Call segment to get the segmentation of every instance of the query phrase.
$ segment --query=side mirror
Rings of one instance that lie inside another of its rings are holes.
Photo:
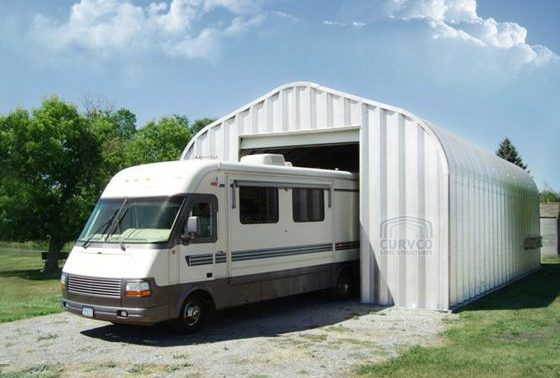
[[[188,245],[190,240],[195,237],[201,234],[201,229],[200,218],[197,216],[190,216],[187,220],[186,225],[185,223],[183,233],[181,236],[184,245]]]
[[[186,233],[189,237],[193,237],[197,236],[201,234],[201,227],[200,218],[197,216],[190,216],[187,220],[186,229]]]

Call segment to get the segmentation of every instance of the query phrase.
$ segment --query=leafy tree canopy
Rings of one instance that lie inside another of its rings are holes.
[[[98,109],[90,110],[86,115],[87,119],[94,124],[96,134],[100,140],[104,141],[119,137],[123,139],[129,139],[136,133],[136,115],[127,109],[122,108],[115,111],[108,109]]]
[[[193,136],[205,127],[215,121],[215,119],[207,118],[203,118],[197,120],[190,126],[191,132]]]
[[[174,118],[176,122],[177,122],[186,128],[189,128],[190,122],[187,116],[185,115],[179,114],[175,114],[171,117]]]
[[[101,161],[100,146],[91,126],[78,112],[75,106],[65,103],[57,97],[51,97],[44,100],[40,108],[35,109],[31,112],[18,108],[0,119],[0,239],[21,241],[32,240],[49,240],[49,255],[46,270],[58,270],[58,254],[64,243],[76,237],[88,212],[97,195],[96,177]]]
[[[500,144],[498,150],[496,151],[496,155],[520,167],[525,170],[527,170],[527,165],[523,161],[516,148],[512,143],[510,139],[506,137]]]
[[[177,160],[190,139],[191,135],[186,118],[174,116],[164,117],[157,121],[150,121],[145,126],[138,130],[131,140],[126,146],[126,161],[128,166],[164,161]]]
[[[556,202],[560,202],[560,192],[558,192],[553,189],[545,182],[544,185],[544,189],[539,192],[539,201],[542,203]]]
[[[541,203],[560,202],[560,192],[555,191],[549,188],[546,188],[540,192],[539,195],[539,199]]]
[[[132,139],[136,132],[136,116],[131,112],[124,108],[114,111],[109,108],[106,109],[90,108],[85,116],[91,127],[100,145],[102,161],[97,177],[97,185],[101,190],[113,175],[127,166],[125,151],[125,144]]]

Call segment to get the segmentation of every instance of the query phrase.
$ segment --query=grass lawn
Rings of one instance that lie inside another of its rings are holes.
[[[41,315],[51,314],[62,311],[59,304],[60,294],[59,276],[49,278],[43,277],[40,271],[43,265],[39,251],[17,249],[10,247],[0,247],[0,323]]]
[[[360,375],[407,377],[412,376],[435,377],[462,376],[480,377],[501,376],[515,377],[534,376],[560,376],[560,259],[543,259],[543,269],[518,282],[480,300],[460,310],[459,319],[451,324],[449,329],[444,335],[444,342],[443,346],[421,347],[413,347],[387,364],[362,366],[357,370]]]

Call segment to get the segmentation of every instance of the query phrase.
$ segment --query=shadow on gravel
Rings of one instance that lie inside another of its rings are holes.
[[[356,300],[335,302],[317,294],[307,294],[298,296],[243,306],[218,312],[215,319],[198,332],[191,335],[176,335],[167,324],[160,324],[150,327],[115,325],[108,325],[81,331],[83,335],[111,342],[116,342],[166,347],[210,343],[218,341],[277,336],[286,333],[299,331],[336,324],[347,319],[382,310],[384,307],[361,304]]]

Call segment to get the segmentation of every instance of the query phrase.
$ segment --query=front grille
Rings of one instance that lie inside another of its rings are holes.
[[[112,279],[88,277],[79,277],[70,275],[68,278],[68,291],[72,293],[116,298],[120,298],[121,294],[121,279]]]

